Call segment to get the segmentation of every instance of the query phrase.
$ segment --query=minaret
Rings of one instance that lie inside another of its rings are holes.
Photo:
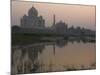
[[[55,26],[55,13],[53,16],[53,26]]]

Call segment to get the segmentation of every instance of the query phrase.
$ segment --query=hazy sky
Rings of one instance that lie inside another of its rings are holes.
[[[12,25],[19,25],[20,27],[20,18],[25,14],[27,15],[29,9],[33,6],[37,9],[39,17],[41,14],[45,20],[46,26],[51,26],[53,21],[53,14],[57,15],[56,16],[56,22],[60,21],[61,20],[65,22],[66,23],[68,23],[68,26],[72,26],[72,25],[76,27],[77,26],[79,26],[95,30],[95,24],[96,26],[95,19],[95,15],[96,17],[95,12],[95,6],[90,6],[76,5],[62,4],[46,3],[29,2],[28,1],[24,2],[25,1],[21,2],[23,1],[12,1],[12,15],[11,13],[12,17]]]

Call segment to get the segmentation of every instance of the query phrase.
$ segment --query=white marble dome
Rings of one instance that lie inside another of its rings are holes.
[[[29,9],[28,14],[30,16],[38,16],[38,12],[33,6]]]

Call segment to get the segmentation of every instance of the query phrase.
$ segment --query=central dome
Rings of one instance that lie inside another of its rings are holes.
[[[29,9],[28,14],[30,16],[37,16],[38,14],[37,10],[32,6],[33,7]]]

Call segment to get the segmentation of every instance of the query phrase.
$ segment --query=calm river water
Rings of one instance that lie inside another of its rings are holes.
[[[95,43],[87,42],[69,42],[64,40],[62,41],[52,42],[38,43],[26,45],[21,45],[13,46],[12,49],[12,74],[17,74],[15,73],[19,74],[28,73],[45,72],[62,71],[79,70],[95,69],[96,65],[95,62],[96,64],[96,54]]]

